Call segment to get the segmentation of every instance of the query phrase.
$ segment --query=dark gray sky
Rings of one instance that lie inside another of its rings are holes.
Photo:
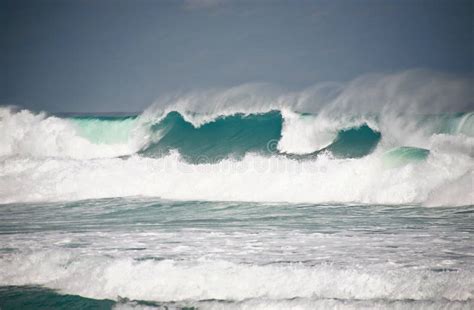
[[[214,0],[181,1],[121,0],[0,0],[1,42],[0,58],[1,72],[0,103],[17,105],[35,110],[44,110],[56,112],[92,112],[137,111],[144,109],[160,95],[175,91],[214,87],[225,87],[251,82],[271,82],[290,89],[298,89],[323,81],[346,81],[362,74],[376,72],[393,72],[413,68],[423,68],[459,74],[473,74],[474,1],[451,0],[443,1],[434,0],[386,1],[381,0],[309,1],[236,1]]]

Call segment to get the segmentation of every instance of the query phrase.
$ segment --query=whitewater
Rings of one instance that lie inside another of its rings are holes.
[[[472,77],[461,77],[421,70],[412,70],[389,75],[366,75],[346,83],[322,83],[297,92],[262,83],[246,84],[231,88],[193,91],[163,96],[141,113],[65,114],[32,111],[12,106],[0,106],[0,308],[35,308],[29,299],[42,301],[44,308],[64,303],[78,307],[155,309],[193,307],[201,309],[356,309],[376,308],[399,309],[471,309],[474,305],[474,248],[472,244],[474,204],[474,90]]]

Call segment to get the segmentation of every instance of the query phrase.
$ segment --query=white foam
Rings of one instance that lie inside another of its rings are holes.
[[[455,132],[464,134],[468,136],[474,136],[474,112],[469,112],[471,113],[466,113],[459,121],[458,125]]]
[[[304,116],[285,110],[282,113],[283,119],[282,136],[278,143],[278,149],[282,152],[296,154],[307,154],[321,149],[331,144],[337,135],[338,127],[336,123],[319,117]]]
[[[328,265],[307,266],[299,264],[265,265],[238,264],[225,261],[207,260],[181,261],[167,260],[157,261],[153,260],[137,261],[130,258],[123,258],[95,255],[75,255],[70,252],[50,250],[28,254],[12,254],[1,257],[0,283],[4,285],[42,285],[72,294],[101,299],[117,299],[119,296],[137,300],[172,301],[201,300],[211,299],[241,301],[258,298],[265,298],[278,301],[299,298],[378,300],[435,300],[466,301],[473,298],[474,284],[474,274],[466,270],[461,273],[451,272],[440,273],[427,270],[381,270],[369,268],[344,268]]]
[[[282,109],[283,124],[281,138],[278,143],[278,150],[285,153],[296,154],[308,154],[324,148],[331,144],[335,139],[340,130],[358,127],[364,124],[368,124],[372,129],[379,130],[374,121],[368,118],[344,116],[332,117],[323,113],[316,115],[302,115],[287,109]]]
[[[307,298],[295,298],[288,300],[274,300],[266,298],[257,298],[233,303],[229,303],[225,301],[213,301],[185,302],[177,304],[173,303],[162,303],[158,306],[146,305],[135,302],[128,302],[115,304],[113,309],[120,310],[130,309],[141,310],[178,310],[184,307],[194,307],[198,309],[213,310],[213,309],[240,310],[286,310],[290,309],[301,310],[324,310],[328,309],[347,310],[370,309],[405,310],[412,309],[416,310],[425,309],[439,309],[468,310],[472,308],[472,302],[446,301],[448,300],[432,301],[412,301],[408,300],[400,301],[368,300],[347,300],[329,299]]]
[[[0,202],[53,201],[108,197],[145,196],[182,200],[298,202],[323,203],[327,202],[396,204],[423,203],[429,200],[430,205],[446,204],[451,205],[472,204],[473,198],[468,175],[472,175],[474,159],[467,154],[443,152],[434,148],[425,162],[409,164],[405,166],[391,169],[384,166],[381,153],[377,152],[360,159],[335,159],[325,153],[312,161],[298,161],[281,157],[266,157],[250,154],[240,161],[227,159],[215,164],[190,164],[183,161],[176,152],[162,158],[148,158],[133,156],[127,159],[114,158],[90,160],[58,159],[12,158],[0,163]],[[433,192],[454,181],[462,192],[438,202],[433,200]],[[456,196],[466,197],[460,201]]]
[[[26,110],[14,111],[12,108],[4,107],[0,109],[0,156],[46,157],[91,158],[115,157],[134,153],[143,147],[147,142],[147,135],[139,125],[130,133],[130,139],[124,142],[111,144],[101,143],[94,143],[82,136],[79,130],[72,121],[53,116],[48,116],[43,113],[36,114]]]

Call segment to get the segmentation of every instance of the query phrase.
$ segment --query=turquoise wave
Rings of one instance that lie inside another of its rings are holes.
[[[153,131],[160,132],[161,138],[157,143],[151,145],[141,152],[147,156],[163,156],[173,150],[177,150],[186,159],[193,162],[200,161],[204,162],[215,161],[227,157],[239,158],[250,152],[269,154],[273,152],[272,148],[268,147],[269,141],[275,141],[280,140],[283,120],[279,111],[247,116],[240,114],[218,118],[197,128],[187,121],[177,112],[171,112],[160,122],[152,127]]]
[[[133,134],[136,126],[148,126],[147,131],[151,137],[156,137],[152,141],[139,151],[140,155],[150,157],[161,157],[177,150],[186,161],[194,163],[213,163],[225,158],[233,158],[238,159],[251,152],[266,156],[276,155],[300,159],[312,158],[323,152],[328,152],[338,158],[358,158],[368,155],[376,148],[382,137],[381,133],[364,124],[357,127],[342,128],[336,133],[336,137],[330,145],[322,149],[317,150],[310,154],[301,155],[282,152],[278,150],[277,145],[282,136],[284,120],[280,111],[271,111],[266,113],[256,114],[237,114],[219,117],[198,127],[189,122],[178,112],[170,112],[155,123],[139,123],[140,115],[124,116],[77,116],[70,118],[75,125],[79,134],[93,143],[102,144],[127,143]],[[451,115],[445,115],[423,116],[419,118],[420,126],[430,122],[437,125],[433,129],[433,133],[465,134],[463,135],[474,136],[474,112]],[[388,152],[383,159],[390,166],[397,166],[403,163],[424,160],[429,155],[429,150],[403,147]]]
[[[81,136],[96,144],[106,144],[123,143],[127,142],[130,137],[132,130],[136,126],[137,115],[131,116],[76,116],[71,118],[72,122],[75,124],[78,131]]]
[[[341,130],[338,134],[334,142],[325,149],[337,157],[350,158],[359,158],[368,155],[375,149],[381,138],[381,133],[372,129],[367,125],[363,125],[359,127]]]
[[[403,166],[409,163],[416,162],[424,161],[429,155],[430,151],[426,149],[413,147],[408,147],[401,147],[395,148],[390,150],[384,154],[383,159],[384,165],[391,168]]]
[[[247,115],[239,114],[218,118],[197,128],[187,121],[178,112],[171,112],[161,121],[152,127],[153,131],[162,133],[159,141],[151,145],[141,152],[145,156],[159,157],[167,154],[172,150],[177,150],[189,162],[215,162],[225,158],[240,158],[250,152],[266,155],[278,155],[304,159],[313,157],[323,151],[328,151],[337,157],[352,158],[362,157],[370,153],[376,147],[382,135],[366,125],[360,127],[341,130],[332,144],[325,148],[310,154],[302,155],[288,154],[277,150],[276,146],[282,134],[283,118],[279,111],[272,111],[267,113]]]

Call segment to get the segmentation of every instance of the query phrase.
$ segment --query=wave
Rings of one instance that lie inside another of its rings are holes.
[[[218,118],[197,128],[187,121],[178,112],[171,112],[157,124],[151,127],[152,131],[159,132],[160,137],[158,141],[149,145],[142,153],[147,156],[162,156],[168,154],[172,150],[178,150],[183,157],[191,161],[215,161],[229,156],[239,158],[250,152],[266,154],[272,151],[267,145],[270,141],[277,140],[281,137],[282,118],[279,112],[275,111],[264,114],[244,116],[240,114]]]
[[[413,71],[393,75],[362,77],[345,85],[327,83],[296,93],[284,93],[268,85],[250,84],[225,90],[215,90],[162,98],[138,116],[58,116],[7,107],[0,108],[0,202],[48,200],[62,200],[141,195],[177,199],[310,202],[377,203],[387,204],[420,203],[431,205],[456,205],[473,204],[472,179],[474,124],[472,80]]]
[[[98,117],[90,118],[63,118],[42,113],[36,114],[27,110],[17,110],[10,107],[0,108],[0,156],[7,157],[16,156],[45,158],[50,157],[73,158],[93,158],[114,157],[136,153],[147,143],[146,128],[135,126],[136,120],[129,118],[102,118]]]
[[[395,167],[404,165],[410,162],[416,162],[425,160],[428,156],[430,151],[426,149],[421,148],[407,147],[398,147],[400,148],[395,148],[385,153],[383,159],[386,165],[391,167]]]
[[[399,145],[389,141],[392,137],[391,131],[380,132],[383,125],[379,117],[369,117],[362,119],[331,120],[318,115],[298,114],[287,110],[247,115],[240,113],[228,116],[220,116],[197,127],[177,112],[171,112],[153,121],[144,121],[141,116],[116,117],[104,117],[80,116],[65,118],[47,115],[43,113],[35,114],[27,110],[15,111],[10,108],[0,108],[0,128],[3,133],[0,137],[0,156],[52,157],[67,158],[97,158],[126,156],[138,153],[150,157],[163,157],[175,149],[189,162],[215,162],[229,157],[241,158],[248,153],[256,153],[264,155],[296,155],[291,158],[300,158],[312,157],[326,151],[339,158],[358,158],[370,154],[382,140],[386,147]],[[425,146],[432,134],[447,133],[454,135],[472,136],[474,118],[472,112],[452,115],[418,117],[417,123],[418,131],[430,129],[424,136],[423,143],[415,144]]]
[[[159,157],[168,154],[171,150],[176,150],[189,162],[215,162],[229,157],[241,158],[246,154],[251,152],[263,155],[309,155],[307,156],[292,156],[292,158],[303,158],[312,157],[323,151],[327,151],[338,157],[361,157],[370,153],[380,140],[380,133],[373,130],[365,124],[359,127],[343,129],[336,133],[332,141],[326,145],[314,145],[308,154],[301,154],[283,146],[285,140],[291,135],[281,130],[287,121],[279,111],[272,111],[267,113],[246,115],[238,114],[230,116],[220,117],[197,128],[185,120],[182,115],[176,112],[169,113],[157,124],[151,127],[152,132],[160,132],[158,141],[147,146],[141,153],[146,156]],[[309,116],[302,115],[303,122]],[[296,137],[295,143],[299,143]]]
[[[275,302],[301,298],[333,299],[351,301],[360,300],[393,302],[400,301],[463,302],[472,303],[474,282],[472,272],[440,272],[424,269],[400,270],[385,270],[374,267],[364,268],[345,268],[324,264],[313,266],[306,266],[302,264],[285,264],[255,265],[203,259],[182,261],[176,260],[138,260],[96,255],[80,255],[59,251],[39,251],[35,253],[9,255],[2,257],[1,262],[3,267],[0,273],[0,281],[7,285],[22,285],[29,284],[44,285],[64,292],[91,298],[116,300],[121,295],[133,300],[152,300],[165,302],[198,300],[247,301],[267,298]]]
[[[418,122],[423,125],[432,120],[438,124],[449,124],[444,134],[432,133],[424,141],[424,147],[396,146],[383,138],[387,136],[364,123],[357,127],[340,128],[329,145],[306,154],[290,153],[279,145],[285,136],[284,113],[277,111],[254,115],[237,115],[221,117],[197,127],[188,122],[178,113],[170,113],[153,123],[145,123],[139,116],[123,118],[62,118],[24,111],[3,111],[1,138],[2,162],[0,166],[0,202],[64,200],[130,196],[151,196],[171,199],[332,203],[369,203],[384,204],[467,205],[473,204],[472,175],[474,138],[466,135],[472,119],[472,113],[449,116],[423,117]],[[304,124],[319,116],[301,115]],[[314,134],[302,131],[303,141]],[[360,122],[350,122],[351,126]]]
[[[79,136],[80,136],[95,144],[116,144],[127,143],[131,136],[131,132],[135,129],[137,116],[77,116],[69,118],[73,124]]]
[[[439,300],[435,301],[423,300],[381,300],[327,299],[314,297],[308,298],[297,298],[274,300],[267,298],[252,298],[242,301],[235,302],[227,300],[214,300],[171,302],[159,302],[136,300],[130,300],[126,298],[120,298],[116,301],[105,299],[92,299],[75,295],[63,295],[53,290],[34,286],[9,286],[0,288],[0,304],[5,308],[15,308],[30,309],[25,307],[25,303],[31,304],[31,302],[41,299],[43,308],[66,309],[90,309],[103,309],[124,310],[128,309],[143,310],[186,309],[249,309],[262,310],[272,309],[276,310],[297,309],[303,310],[326,309],[401,309],[429,309],[433,307],[455,309],[469,309],[473,302],[467,301],[459,301]]]
[[[250,152],[262,154],[302,154],[284,146],[292,135],[283,129],[287,121],[279,110],[266,113],[246,115],[241,114],[219,117],[198,127],[186,121],[182,115],[176,112],[172,112],[154,122],[143,122],[138,116],[126,117],[82,117],[62,118],[33,113],[26,110],[15,112],[4,108],[0,125],[6,134],[1,136],[2,145],[0,155],[11,156],[88,158],[118,157],[134,154],[138,152],[144,156],[159,157],[169,154],[173,150],[178,150],[183,157],[192,162],[213,162],[229,157],[240,158]],[[343,129],[335,133],[334,140],[325,147],[313,142],[313,146],[308,154],[313,155],[318,151],[327,150],[338,156],[359,157],[369,154],[378,142],[381,135],[364,124],[359,127]],[[302,115],[303,123],[308,116]],[[308,142],[302,136],[303,144]]]

